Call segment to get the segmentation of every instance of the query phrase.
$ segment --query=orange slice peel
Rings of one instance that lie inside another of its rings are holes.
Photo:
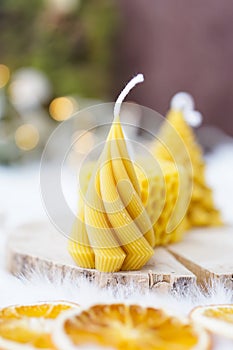
[[[190,349],[195,350],[199,350],[210,349],[210,338],[208,333],[203,329],[189,322],[167,314],[164,310],[150,307],[143,307],[138,305],[114,304],[98,304],[86,309],[82,309],[65,313],[57,320],[53,335],[53,340],[59,350],[72,350],[81,348],[87,346],[91,349],[94,348],[107,348],[121,350],[145,350],[178,350],[186,350]]]
[[[28,305],[16,305],[7,307],[0,309],[0,349],[9,350],[21,350],[49,349],[51,350],[56,348],[52,341],[51,334],[56,318],[63,312],[73,308],[78,308],[77,304],[61,301],[57,302],[44,302]]]

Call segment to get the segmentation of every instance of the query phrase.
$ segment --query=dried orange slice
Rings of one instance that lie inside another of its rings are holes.
[[[89,309],[79,310],[75,312],[68,312],[58,318],[53,335],[53,340],[59,350],[63,350],[78,349],[87,346],[91,349],[95,346],[98,348],[107,348],[122,350],[140,350],[144,349],[149,350],[184,350],[191,349],[200,350],[209,349],[210,340],[207,332],[201,328],[192,324],[169,315],[162,310],[149,307],[147,308],[137,305],[113,304],[104,304],[90,307]]]
[[[233,304],[227,304],[225,305],[214,305],[198,307],[194,309],[191,313],[191,317],[194,322],[200,325],[210,331],[217,334],[233,339]]]
[[[23,350],[46,349],[56,349],[52,341],[51,334],[50,334],[56,318],[63,312],[70,309],[79,306],[75,304],[64,302],[51,302],[47,303],[41,303],[30,305],[20,305],[7,307],[0,310],[0,349],[9,350],[18,350],[25,349]]]

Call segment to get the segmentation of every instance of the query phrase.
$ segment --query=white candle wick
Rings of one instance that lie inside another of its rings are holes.
[[[184,92],[179,92],[173,96],[170,103],[170,107],[173,109],[181,110],[182,111],[186,109],[193,110],[194,108],[194,100],[192,96],[188,93]]]
[[[172,97],[170,104],[170,108],[181,111],[185,120],[189,125],[193,127],[197,127],[201,125],[202,123],[202,115],[199,111],[195,110],[194,109],[194,101],[193,97],[189,94],[185,92],[179,92]]]
[[[133,78],[129,81],[125,87],[121,92],[116,101],[114,108],[114,118],[115,118],[119,117],[120,113],[121,106],[125,98],[129,93],[137,84],[142,82],[144,81],[144,77],[143,74],[139,74]]]
[[[197,127],[201,125],[202,123],[202,115],[199,111],[193,110],[184,110],[183,114],[184,116],[184,118],[189,125],[193,127]]]

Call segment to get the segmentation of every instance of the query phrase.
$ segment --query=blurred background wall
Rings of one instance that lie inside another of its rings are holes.
[[[149,106],[163,114],[167,111],[169,98],[178,91],[187,91],[193,95],[198,109],[204,114],[204,123],[216,125],[232,135],[233,131],[233,11],[233,2],[229,0],[151,0],[118,0],[121,17],[121,23],[119,28],[118,55],[117,67],[118,89],[128,76],[140,71],[144,72],[146,78],[144,84],[133,91],[131,97],[144,105]]]
[[[201,111],[204,117],[204,125],[212,125],[224,131],[229,135],[233,135],[233,101],[232,97],[233,85],[233,47],[232,43],[233,15],[233,2],[229,0],[175,0],[32,0],[1,0],[0,6],[0,162],[8,163],[20,159],[26,154],[33,157],[41,152],[48,137],[57,124],[68,118],[76,111],[84,106],[103,101],[113,101],[123,86],[135,73],[142,72],[145,76],[145,83],[133,91],[129,99],[154,109],[164,115],[169,107],[169,99],[178,91],[189,91],[194,97],[197,109]],[[218,139],[217,132],[211,139]]]

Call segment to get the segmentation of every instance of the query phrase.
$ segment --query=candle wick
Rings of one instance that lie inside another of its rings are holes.
[[[184,110],[183,115],[185,120],[190,126],[195,128],[200,126],[202,123],[202,119],[203,119],[202,115],[199,111],[195,110]]]
[[[121,106],[125,98],[129,93],[137,84],[142,82],[144,81],[144,77],[143,74],[139,74],[133,78],[129,81],[125,87],[121,92],[116,101],[114,108],[114,118],[115,118],[119,117],[121,108]]]
[[[188,124],[189,125],[193,127],[197,127],[201,125],[202,123],[202,116],[200,112],[194,109],[195,106],[193,97],[189,93],[183,92],[179,92],[173,96],[170,103],[170,107],[171,109],[181,111],[185,120]]]

